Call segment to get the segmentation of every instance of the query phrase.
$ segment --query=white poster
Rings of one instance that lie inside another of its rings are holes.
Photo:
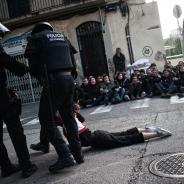
[[[25,51],[27,44],[27,37],[30,33],[31,32],[28,32],[24,33],[20,35],[14,36],[9,38],[3,42],[3,46],[6,53],[10,55],[16,55],[23,54]]]

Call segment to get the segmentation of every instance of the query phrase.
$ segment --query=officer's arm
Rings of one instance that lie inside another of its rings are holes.
[[[40,40],[31,37],[28,40],[28,42],[24,56],[24,57],[28,59],[29,66],[30,72],[31,75],[38,79],[40,79],[41,63],[40,65],[39,56],[40,51],[39,44],[38,45],[39,41]]]
[[[8,55],[7,55],[4,51],[0,53],[0,61],[2,66],[7,69],[14,74],[19,76],[23,76],[24,74],[28,72],[28,67],[25,65],[17,61],[15,58]]]

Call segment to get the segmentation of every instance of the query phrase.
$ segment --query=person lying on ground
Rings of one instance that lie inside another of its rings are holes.
[[[93,132],[88,128],[85,120],[79,112],[79,105],[74,104],[75,110],[75,117],[78,127],[79,135],[82,147],[89,147],[100,149],[110,149],[115,148],[132,145],[134,144],[143,143],[146,141],[162,138],[164,138],[172,135],[170,132],[161,128],[156,127],[152,126],[152,127],[147,126],[144,128],[132,128],[125,131],[117,132],[110,132],[102,130],[97,130]],[[31,144],[30,148],[36,151],[41,151],[45,153],[49,153],[49,140],[48,140],[46,135],[44,135],[44,131],[42,129],[41,131],[40,138],[40,142],[36,144]],[[67,138],[67,133],[63,125],[61,118],[57,115],[56,118],[56,122],[57,120],[59,126],[63,126],[64,134]]]

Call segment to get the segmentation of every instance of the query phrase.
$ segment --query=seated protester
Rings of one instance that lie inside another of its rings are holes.
[[[82,85],[80,87],[79,102],[82,107],[86,107],[87,103],[88,104],[90,96],[90,91],[89,82],[87,78],[84,78],[82,81]]]
[[[174,67],[173,68],[173,69],[175,72],[177,76],[179,73],[180,67],[184,66],[184,62],[183,61],[179,61],[177,65]]]
[[[181,65],[179,69],[179,73],[173,78],[174,84],[176,86],[178,94],[179,93],[184,93],[184,65]]]
[[[157,73],[157,74],[161,76],[162,72],[158,70],[156,63],[152,63],[150,67],[149,68],[153,71]]]
[[[110,103],[113,96],[113,88],[115,87],[114,83],[111,82],[108,75],[104,75],[103,78],[103,83],[100,87],[100,93],[103,100],[103,104],[108,105]]]
[[[146,94],[145,93],[142,88],[142,84],[141,81],[138,80],[137,76],[133,76],[131,82],[129,86],[129,91],[131,100],[139,99],[145,97]]]
[[[95,77],[91,75],[88,77],[89,81],[90,82],[92,78],[96,78]]]
[[[129,81],[123,79],[126,78],[125,74],[124,74],[120,72],[117,76],[114,83],[115,83],[114,94],[112,99],[112,103],[120,102],[125,101],[129,101],[130,99],[128,95],[128,89],[127,91],[124,87],[126,82],[127,82]]]
[[[161,98],[162,97],[170,97],[175,90],[176,88],[174,84],[173,77],[169,71],[165,70],[164,70],[162,75],[161,80],[159,84],[160,88],[162,92]]]
[[[98,76],[97,79],[97,85],[100,87],[103,83],[103,76]]]
[[[149,82],[148,76],[145,74],[145,71],[146,70],[142,69],[140,71],[139,79],[142,83],[142,87],[143,91],[147,94],[148,97],[152,97],[153,95],[150,89],[151,89]]]
[[[174,68],[171,63],[171,61],[166,61],[164,66],[164,70],[170,70],[168,71],[173,72]]]
[[[79,112],[79,106],[75,104],[74,110],[75,108],[75,119],[78,127],[80,142],[81,140],[81,146],[84,147],[89,147],[89,146],[96,149],[111,149],[135,144],[142,143],[149,140],[153,140],[161,138],[165,138],[172,135],[169,131],[157,127],[151,126],[147,126],[144,128],[132,128],[125,131],[117,132],[110,132],[102,130],[97,130],[92,132],[87,126],[85,119],[82,116]],[[36,151],[43,151],[44,153],[48,153],[49,148],[49,144],[48,139],[46,141],[46,137],[43,140],[40,136],[41,141],[37,144],[31,144],[30,148]],[[67,133],[64,127],[61,119],[59,115],[57,115],[56,120],[57,118],[58,125],[63,127],[64,134],[67,138]],[[45,148],[47,148],[47,152],[44,152]],[[45,135],[42,134],[41,136],[45,136]]]
[[[139,69],[135,68],[134,68],[133,72],[130,77],[131,82],[134,76],[137,76],[138,80],[140,76],[140,73]]]
[[[158,73],[157,65],[155,63],[151,63],[150,67],[148,67],[152,70],[156,70]]]
[[[149,68],[147,70],[147,75],[149,86],[149,92],[148,92],[150,97],[151,97],[161,94],[162,92],[159,86],[159,82],[161,81],[161,77],[156,70],[151,70],[153,69]]]
[[[141,76],[140,75],[140,71],[141,70],[138,69],[134,70],[134,75],[137,76],[137,77],[139,80]]]
[[[92,106],[96,106],[101,104],[102,98],[103,98],[100,93],[100,89],[96,82],[96,79],[93,77],[92,76],[89,84],[89,95],[90,103]]]

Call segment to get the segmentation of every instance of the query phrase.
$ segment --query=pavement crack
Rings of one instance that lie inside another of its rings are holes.
[[[158,117],[158,114],[160,113],[156,113],[156,115],[154,119],[154,122],[155,124]]]
[[[144,148],[143,148],[139,151],[141,155],[140,158],[139,157],[135,163],[135,165],[132,169],[131,174],[128,181],[128,184],[136,184],[137,181],[139,177],[141,172],[142,172],[143,168],[142,163],[143,165],[143,159],[146,153],[148,144],[150,142],[146,142],[146,144]]]

